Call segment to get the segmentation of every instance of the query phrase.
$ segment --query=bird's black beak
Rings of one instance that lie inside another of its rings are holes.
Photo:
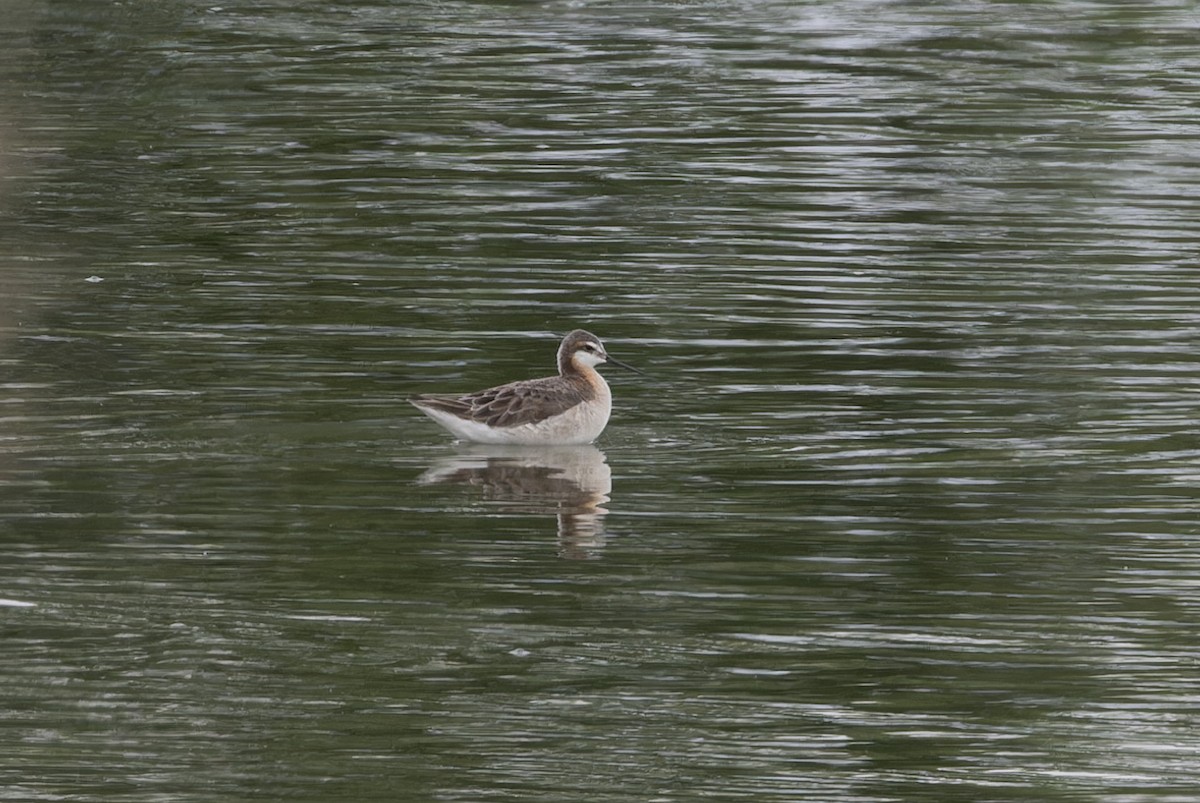
[[[625,369],[641,375],[645,375],[645,372],[611,356],[606,353],[606,361],[614,364]]]

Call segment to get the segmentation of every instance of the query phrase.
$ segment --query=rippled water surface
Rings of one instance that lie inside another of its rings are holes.
[[[20,0],[0,26],[0,506],[3,800],[884,801],[1191,801],[1200,784],[1198,418],[1200,410],[1200,197],[1197,18],[1190,4],[799,2],[40,2]],[[551,372],[559,334],[582,325],[647,376],[605,368],[617,398],[612,423],[594,448],[501,450],[459,445],[402,401],[415,392],[467,390]]]

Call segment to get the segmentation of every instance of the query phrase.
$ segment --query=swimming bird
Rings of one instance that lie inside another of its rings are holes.
[[[590,443],[604,430],[611,414],[611,391],[605,380],[595,369],[596,365],[609,362],[637,373],[641,371],[608,355],[600,339],[589,332],[577,329],[564,336],[557,353],[558,376],[514,382],[460,396],[420,395],[408,400],[426,415],[460,439],[484,443],[534,445],[573,445]]]

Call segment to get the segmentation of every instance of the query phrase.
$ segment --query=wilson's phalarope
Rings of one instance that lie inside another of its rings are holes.
[[[574,330],[563,339],[557,353],[559,376],[515,382],[460,396],[423,395],[410,399],[411,403],[440,425],[461,439],[485,443],[535,445],[573,445],[591,443],[604,429],[611,414],[611,393],[607,383],[594,367],[607,361],[638,373],[642,372],[608,355],[598,337],[584,330]]]

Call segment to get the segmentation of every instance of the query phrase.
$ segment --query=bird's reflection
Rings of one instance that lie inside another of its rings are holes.
[[[470,444],[461,446],[458,452],[435,463],[417,479],[420,484],[448,484],[476,486],[482,488],[485,500],[503,503],[506,511],[554,514],[557,518],[560,555],[567,558],[584,559],[598,557],[605,540],[603,517],[608,513],[604,506],[611,491],[611,472],[603,452],[593,446],[513,446]]]

